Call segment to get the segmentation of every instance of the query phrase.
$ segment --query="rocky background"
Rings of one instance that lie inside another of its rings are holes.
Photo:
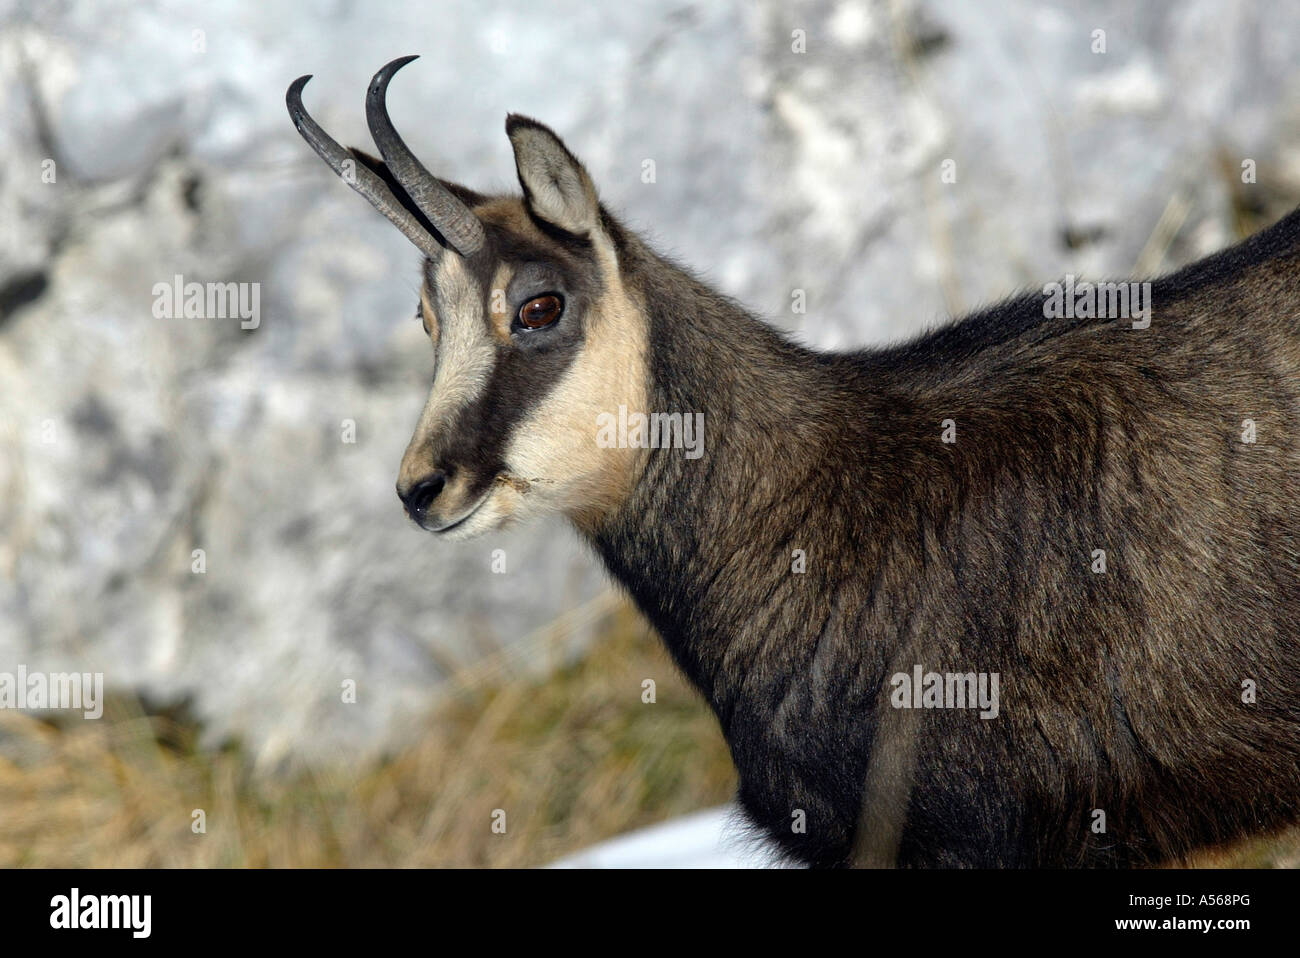
[[[375,754],[411,735],[449,673],[502,654],[530,661],[545,638],[584,643],[610,593],[578,539],[557,522],[458,545],[436,544],[406,521],[392,490],[399,460],[426,393],[432,360],[417,320],[417,252],[327,170],[292,130],[282,99],[292,78],[313,72],[307,107],[343,143],[367,144],[362,97],[373,70],[399,54],[424,54],[393,83],[389,105],[399,128],[432,170],[482,190],[515,188],[503,116],[522,111],[553,125],[587,164],[609,205],[720,287],[812,344],[835,347],[886,342],[1064,272],[1117,278],[1167,269],[1233,241],[1300,198],[1300,4],[1182,0],[1158,4],[846,0],[698,2],[400,3],[0,2],[0,669],[103,670],[109,685],[164,705],[187,703],[216,742],[238,736],[266,768]],[[153,286],[185,281],[260,283],[260,324],[243,330],[238,319],[156,318]],[[357,704],[341,705],[340,685],[357,682]],[[505,549],[506,573],[490,572],[494,549]]]

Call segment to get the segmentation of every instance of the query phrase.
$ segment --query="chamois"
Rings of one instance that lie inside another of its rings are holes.
[[[1233,248],[1150,283],[1144,321],[1115,320],[1112,308],[1054,311],[1045,295],[1020,295],[896,347],[827,354],[797,344],[653,250],[602,206],[588,173],[550,128],[518,114],[506,118],[523,197],[485,196],[430,175],[397,135],[384,104],[387,85],[408,57],[381,68],[367,91],[367,120],[383,159],[339,146],[308,116],[300,97],[308,76],[291,85],[286,102],[300,134],[425,254],[420,313],[434,349],[434,384],[400,467],[397,490],[412,520],[435,535],[461,540],[537,514],[564,513],[638,605],[717,715],[740,775],[739,800],[748,817],[792,859],[817,866],[1135,866],[1184,860],[1191,850],[1283,827],[1300,819],[1300,211]],[[599,423],[653,413],[703,416],[702,455],[643,441],[599,441]]]

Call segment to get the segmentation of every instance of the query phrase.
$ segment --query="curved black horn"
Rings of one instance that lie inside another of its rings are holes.
[[[366,111],[369,128],[389,170],[421,211],[451,245],[462,255],[469,256],[483,247],[485,240],[484,227],[470,209],[456,197],[420,163],[395,130],[386,108],[386,90],[394,72],[418,57],[408,56],[391,61],[375,74],[370,84],[366,100]]]
[[[302,102],[301,93],[312,75],[305,75],[295,80],[286,93],[286,102],[288,110],[297,130],[307,142],[333,170],[396,226],[409,239],[428,256],[437,257],[442,256],[442,248],[437,240],[395,197],[384,181],[327,134],[307,113]]]

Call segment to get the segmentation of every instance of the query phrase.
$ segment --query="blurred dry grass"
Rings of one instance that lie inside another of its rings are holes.
[[[61,728],[11,710],[0,712],[0,866],[74,867],[269,866],[536,866],[615,834],[730,799],[735,789],[734,770],[715,720],[699,696],[681,679],[661,645],[637,616],[621,605],[605,618],[604,633],[581,659],[546,678],[523,678],[494,669],[472,676],[434,713],[421,742],[367,767],[351,768],[341,756],[338,768],[269,781],[252,773],[247,757],[236,746],[212,753],[196,747],[197,729],[165,716],[145,715],[134,701],[115,700],[99,722],[73,721]],[[641,702],[641,682],[656,680],[657,703]],[[206,835],[190,831],[194,808],[206,812]],[[506,834],[491,832],[492,812],[506,810]]]
[[[1191,868],[1300,868],[1300,827],[1289,829],[1275,835],[1251,839],[1226,847],[1201,851],[1189,857],[1182,865]]]

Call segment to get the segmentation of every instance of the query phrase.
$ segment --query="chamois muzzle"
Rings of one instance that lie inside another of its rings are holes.
[[[472,211],[418,161],[396,132],[385,106],[386,89],[394,72],[417,57],[409,56],[388,63],[373,77],[368,89],[366,104],[368,126],[393,179],[409,201],[433,229],[436,235],[396,196],[388,184],[353,153],[328,136],[304,109],[301,93],[312,75],[301,76],[289,88],[285,97],[288,110],[297,130],[325,162],[427,255],[437,258],[445,245],[463,256],[471,256],[484,246],[485,229]]]

